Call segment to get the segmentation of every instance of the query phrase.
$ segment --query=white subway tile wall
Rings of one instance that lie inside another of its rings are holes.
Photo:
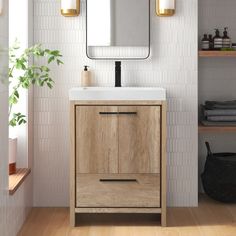
[[[0,17],[0,84],[0,236],[16,236],[18,232],[26,218],[29,212],[32,205],[32,175],[28,176],[26,180],[13,196],[9,196],[8,187],[8,85],[8,81],[7,77],[8,69],[8,1],[4,1],[4,8],[3,13]]]
[[[235,64],[236,60],[233,58],[201,58],[199,61],[199,104],[203,103],[207,100],[236,100],[236,71]],[[199,42],[205,33],[210,33],[214,35],[214,29],[219,28],[222,36],[224,27],[229,27],[228,32],[233,42],[236,42],[236,1],[234,0],[221,1],[203,0],[199,0]],[[199,137],[199,176],[202,173],[206,157],[206,150],[204,142],[209,141],[213,151],[216,152],[236,152],[236,147],[235,143],[236,135],[232,133],[230,134],[201,134]],[[199,185],[201,191],[202,191],[201,184]]]
[[[151,0],[151,55],[148,60],[140,61],[122,61],[122,81],[124,86],[140,86],[153,87],[160,86],[167,89],[168,99],[168,206],[196,206],[198,200],[197,165],[197,144],[198,140],[197,129],[197,39],[197,0],[178,0],[176,13],[175,17],[160,18],[155,15],[155,1]],[[71,18],[66,18],[60,15],[60,0],[34,0],[34,37],[35,43],[41,43],[46,47],[58,49],[62,52],[64,65],[60,67],[53,66],[52,73],[56,82],[53,90],[35,88],[34,101],[35,118],[34,122],[35,132],[34,141],[35,147],[34,154],[34,206],[69,206],[69,155],[70,151],[69,144],[69,106],[68,93],[69,89],[80,84],[80,76],[84,65],[89,65],[92,71],[94,86],[114,86],[114,61],[96,61],[86,58],[86,49],[85,0],[81,0],[81,13],[79,17]]]

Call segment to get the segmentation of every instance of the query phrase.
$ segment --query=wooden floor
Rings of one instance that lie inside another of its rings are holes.
[[[205,196],[200,196],[200,203],[198,208],[169,208],[167,213],[168,225],[166,228],[160,227],[159,220],[157,215],[79,215],[78,227],[74,228],[70,228],[69,223],[69,208],[34,208],[26,222],[18,235],[21,236],[100,236],[236,236],[236,205],[232,205],[222,204],[209,199]]]

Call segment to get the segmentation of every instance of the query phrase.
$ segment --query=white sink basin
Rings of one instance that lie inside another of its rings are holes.
[[[76,88],[72,88],[69,92],[69,98],[71,101],[80,100],[163,100],[161,101],[166,100],[166,90],[163,88],[156,87],[149,88],[151,87],[78,87]]]

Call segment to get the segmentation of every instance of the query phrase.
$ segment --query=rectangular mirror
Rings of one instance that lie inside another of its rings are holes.
[[[87,35],[86,42],[86,48],[87,56],[91,59],[147,59],[150,53],[150,0],[87,0],[86,35]]]

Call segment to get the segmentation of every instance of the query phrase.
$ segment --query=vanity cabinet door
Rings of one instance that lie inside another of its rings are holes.
[[[161,113],[160,106],[121,106],[117,109],[119,109],[119,173],[160,173],[160,159],[161,133],[160,129],[161,125],[160,116],[161,118]]]
[[[75,116],[76,124],[75,138],[76,146],[76,173],[118,173],[118,134],[117,130],[118,124],[118,118],[117,114],[118,108],[115,106],[76,106],[76,118]]]

